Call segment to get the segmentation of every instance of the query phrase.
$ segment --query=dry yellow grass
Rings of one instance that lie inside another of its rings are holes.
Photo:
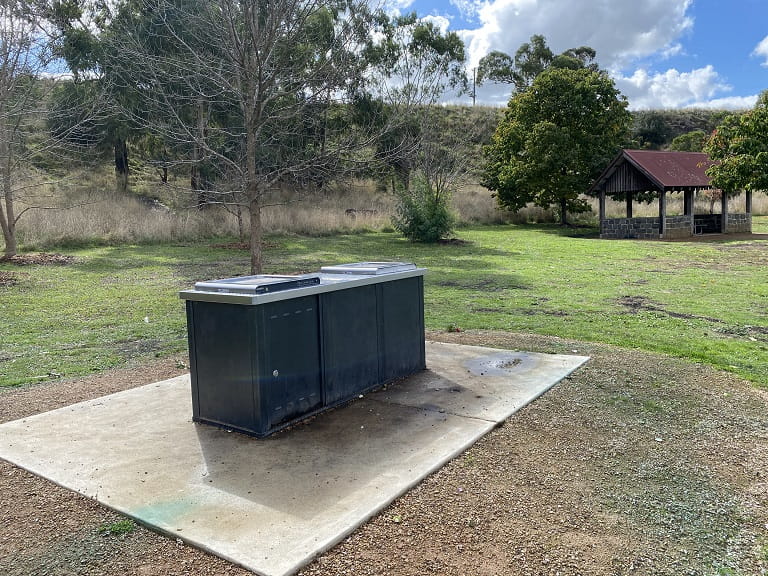
[[[214,237],[237,237],[240,231],[235,208],[216,205],[198,211],[193,197],[180,186],[142,183],[136,187],[148,196],[163,198],[168,207],[153,205],[136,195],[115,197],[111,175],[87,175],[54,185],[41,186],[40,196],[18,204],[18,211],[30,205],[59,206],[56,210],[29,210],[19,221],[18,238],[23,249],[43,249],[58,245],[79,245],[91,243],[148,243],[196,240]],[[262,215],[265,232],[322,235],[344,232],[390,229],[396,200],[391,193],[378,191],[371,182],[333,188],[311,197],[285,193],[269,202]],[[516,213],[501,210],[489,191],[476,184],[465,185],[453,195],[451,204],[460,225],[545,222],[554,221],[554,212],[531,206]],[[633,210],[635,217],[658,215],[658,202],[650,204],[635,203]],[[768,214],[768,195],[760,193],[753,195],[753,214]],[[624,203],[607,201],[607,217],[624,217]],[[672,194],[668,201],[668,214],[682,213],[682,195]],[[597,199],[589,199],[594,214],[579,217],[574,221],[596,224]],[[744,212],[744,195],[731,201],[729,209],[733,212]],[[696,204],[697,213],[709,213],[709,202],[701,197]],[[243,215],[244,226],[247,230],[247,216]],[[85,186],[74,185],[79,179]],[[717,202],[714,211],[721,209]]]

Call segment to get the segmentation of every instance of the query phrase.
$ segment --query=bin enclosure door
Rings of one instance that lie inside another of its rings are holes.
[[[255,412],[252,376],[252,361],[254,341],[253,326],[254,317],[253,310],[238,305],[187,301],[187,312],[189,328],[193,407],[193,417],[225,426],[251,430],[254,423]]]
[[[377,323],[377,308],[376,287],[371,285],[324,294],[322,298],[324,387],[325,403],[330,406],[379,385],[379,349]]]
[[[259,389],[265,397],[261,399],[262,412],[271,427],[321,408],[322,402],[320,364],[319,324],[318,301],[316,295],[269,303],[260,308],[263,315],[261,341],[257,347],[261,354],[258,371]]]

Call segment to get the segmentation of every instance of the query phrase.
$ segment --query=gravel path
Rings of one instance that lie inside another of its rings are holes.
[[[523,350],[591,355],[590,363],[506,422],[306,568],[301,576],[362,575],[578,575],[660,574],[677,575],[768,574],[768,394],[731,375],[673,358],[547,337],[504,333],[473,332],[453,334],[430,333],[430,339]],[[241,568],[137,525],[120,534],[120,515],[0,460],[0,575],[169,575],[250,574]],[[171,358],[78,380],[59,381],[0,392],[0,422],[10,420],[177,375],[181,358]]]

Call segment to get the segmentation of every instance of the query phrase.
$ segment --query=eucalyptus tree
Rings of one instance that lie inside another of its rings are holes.
[[[377,156],[393,174],[393,188],[408,191],[410,184],[410,174],[424,156],[422,144],[426,126],[432,122],[430,107],[437,103],[449,91],[460,93],[467,90],[467,81],[464,65],[466,59],[463,41],[455,32],[443,32],[431,21],[419,18],[414,12],[406,15],[389,18],[384,16],[376,20],[374,29],[376,41],[367,48],[366,57],[380,73],[377,94],[382,107],[380,118],[398,118],[398,122],[391,122],[388,128],[382,131],[377,144]]]
[[[559,54],[555,54],[549,47],[543,35],[533,35],[529,41],[520,46],[513,57],[501,51],[493,51],[481,58],[477,70],[477,84],[481,86],[486,80],[513,85],[513,93],[518,93],[530,87],[538,75],[548,68],[565,68],[574,69],[581,68],[598,69],[594,61],[596,54],[595,50],[587,46],[569,49]]]
[[[107,32],[121,2],[103,2],[99,0],[54,0],[41,3],[52,39],[52,52],[66,63],[71,80],[63,85],[53,94],[52,105],[55,110],[68,109],[70,115],[56,115],[50,126],[55,133],[68,136],[73,144],[77,145],[87,141],[92,145],[91,149],[114,153],[115,188],[118,193],[125,193],[128,188],[130,169],[129,140],[138,138],[134,127],[130,126],[121,111],[131,101],[134,94],[128,91],[114,89],[110,76],[111,67],[102,38]]]

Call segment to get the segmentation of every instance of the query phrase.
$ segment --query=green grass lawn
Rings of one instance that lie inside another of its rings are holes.
[[[431,246],[410,243],[389,232],[314,238],[270,237],[264,272],[312,272],[324,264],[366,260],[407,260],[429,269],[425,282],[425,312],[427,329],[486,329],[537,333],[667,353],[730,370],[765,386],[768,379],[768,241],[666,242],[640,241],[601,241],[590,231],[563,230],[554,226],[498,226],[461,229],[457,235],[465,242]],[[168,245],[106,247],[68,251],[77,261],[67,266],[0,266],[0,375],[0,385],[15,385],[52,378],[76,376],[138,360],[183,351],[187,347],[184,306],[177,293],[197,281],[247,273],[248,253],[206,245],[174,246]],[[768,217],[755,217],[754,232],[768,233]]]

